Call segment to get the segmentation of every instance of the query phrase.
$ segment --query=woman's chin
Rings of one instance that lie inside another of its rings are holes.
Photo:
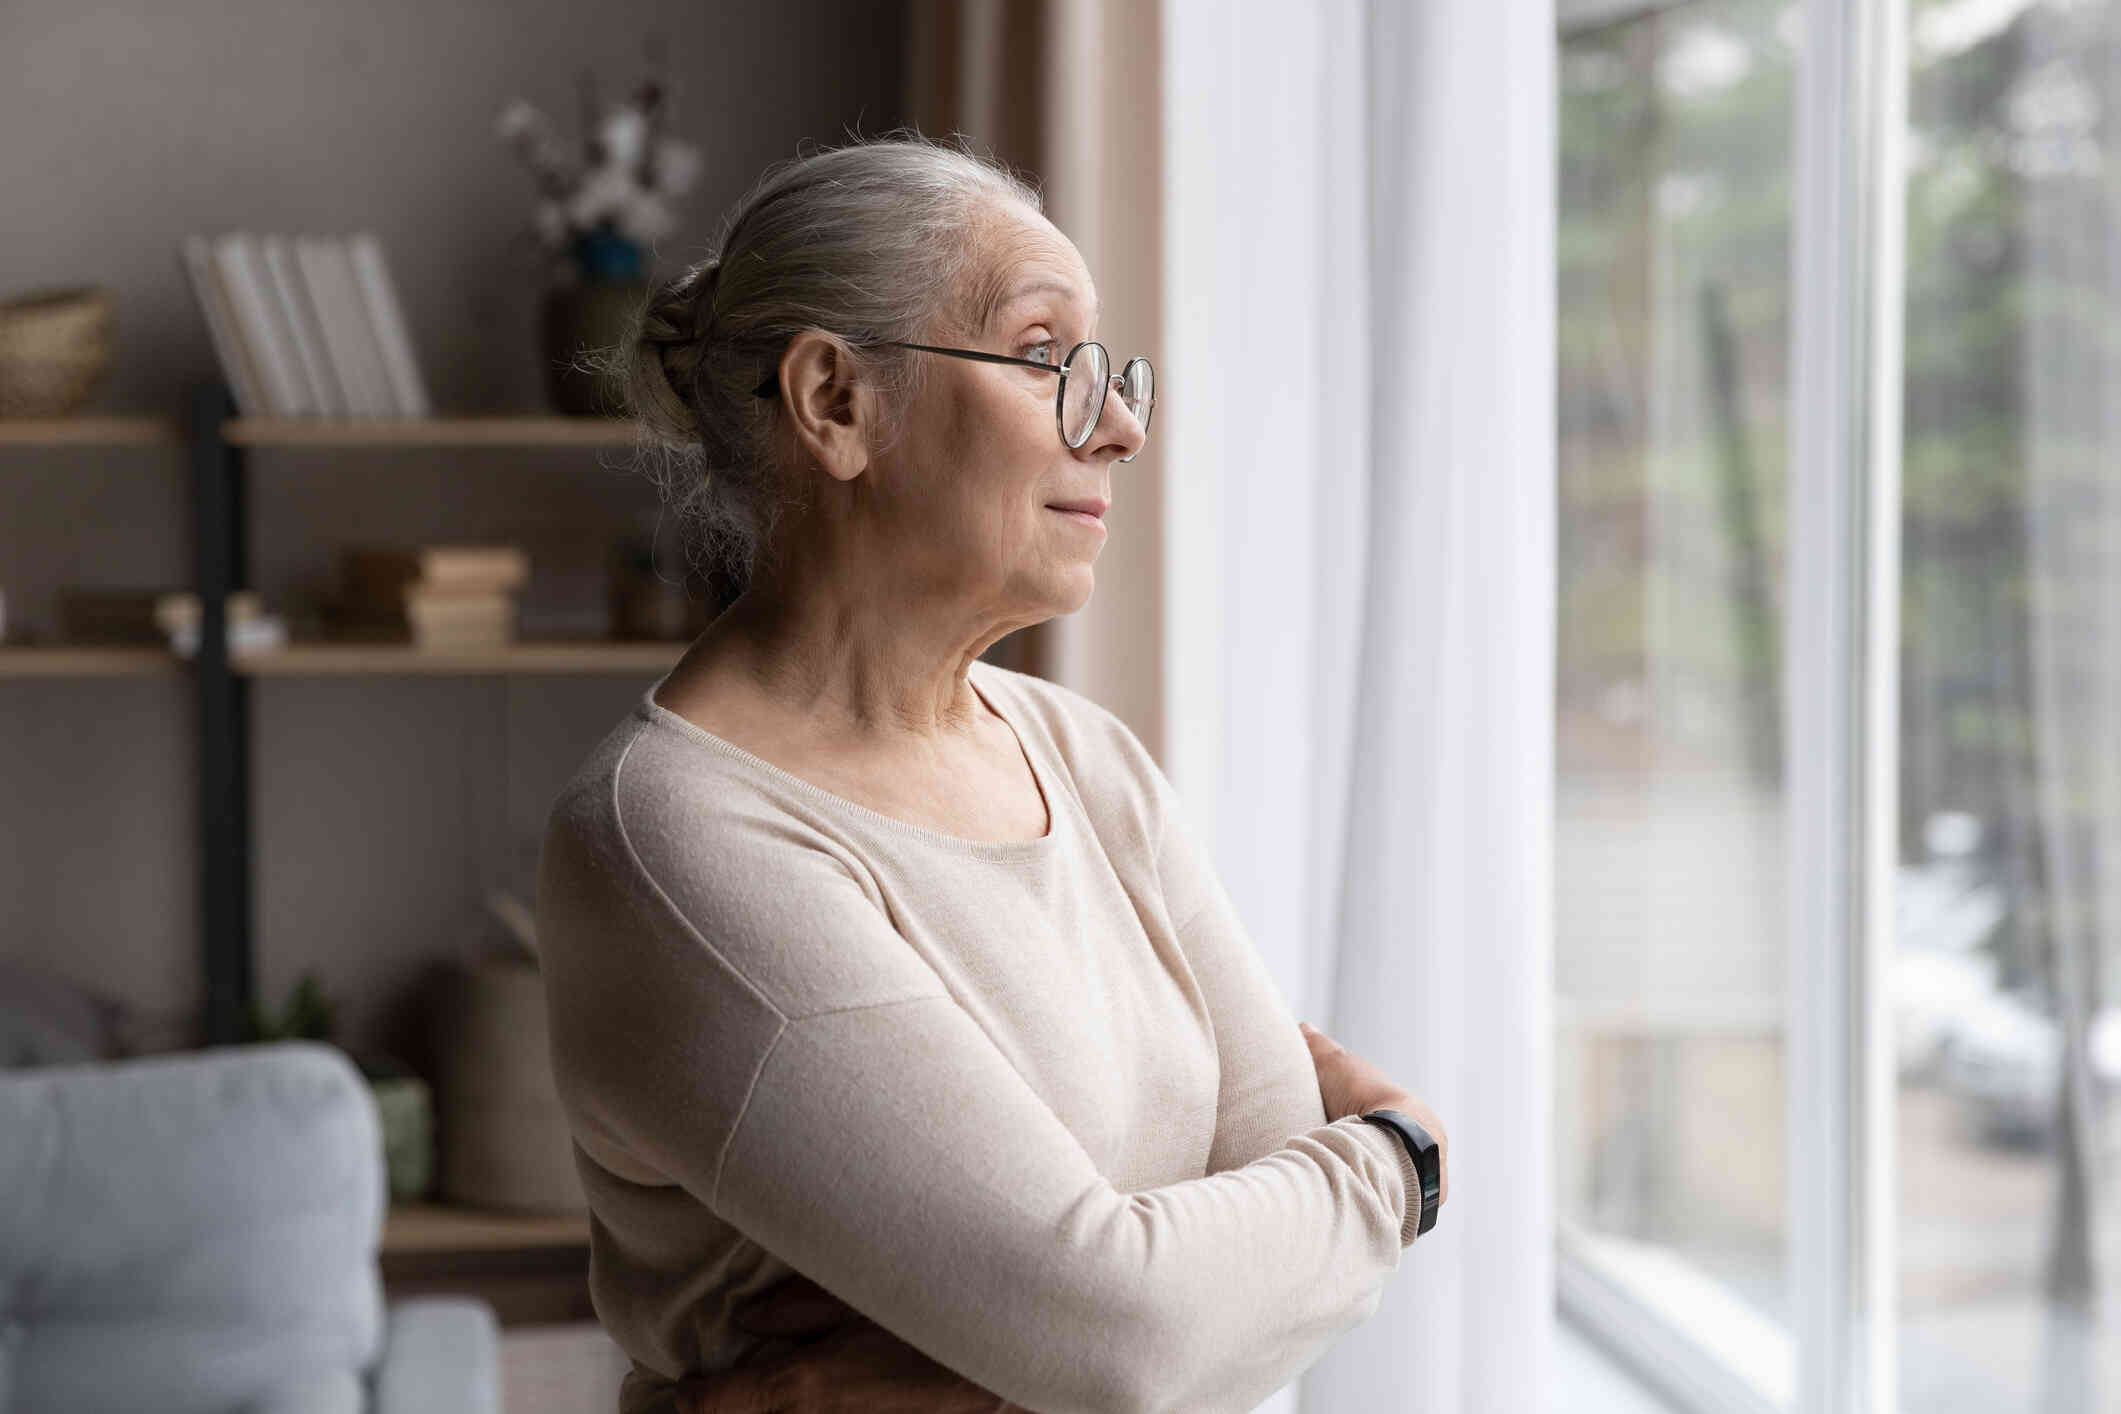
[[[1080,610],[1091,598],[1095,585],[1094,569],[1086,559],[1077,565],[1065,569],[1049,581],[1048,592],[1042,597],[1051,617],[1063,616]]]

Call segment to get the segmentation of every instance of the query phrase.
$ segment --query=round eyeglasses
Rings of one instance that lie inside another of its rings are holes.
[[[1061,363],[1041,362],[981,351],[893,341],[878,341],[887,345],[1006,365],[1018,365],[1057,373],[1059,377],[1055,403],[1057,427],[1065,446],[1074,451],[1087,442],[1100,421],[1108,392],[1116,383],[1124,404],[1142,429],[1145,444],[1155,401],[1155,382],[1152,364],[1143,356],[1132,358],[1117,376],[1110,372],[1109,354],[1101,343],[1087,340],[1076,344]],[[754,390],[756,397],[778,397],[778,372],[776,368]],[[1118,460],[1130,463],[1140,452],[1133,453]]]

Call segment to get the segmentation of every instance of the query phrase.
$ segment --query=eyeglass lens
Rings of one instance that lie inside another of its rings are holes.
[[[1091,341],[1076,349],[1066,366],[1066,375],[1061,393],[1061,419],[1064,438],[1071,448],[1080,448],[1092,433],[1103,410],[1104,396],[1111,382],[1109,357],[1102,345]],[[1146,359],[1135,358],[1124,369],[1119,392],[1131,415],[1147,430],[1148,415],[1153,405],[1153,373]]]

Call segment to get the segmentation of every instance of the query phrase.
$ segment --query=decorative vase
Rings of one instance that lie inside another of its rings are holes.
[[[543,298],[540,319],[542,352],[548,403],[558,413],[586,416],[623,416],[626,410],[622,383],[617,377],[587,368],[585,354],[606,352],[629,337],[634,321],[650,290],[644,277],[639,246],[610,232],[592,232],[577,239],[571,250],[572,278],[549,289]]]
[[[374,1096],[383,1137],[389,1198],[394,1202],[413,1202],[426,1197],[432,1185],[434,1166],[433,1111],[429,1087],[401,1063],[382,1057],[366,1057],[357,1062]]]
[[[535,965],[495,958],[449,969],[436,1016],[440,1061],[436,1092],[439,1108],[439,1188],[445,1200],[465,1206],[522,1212],[581,1213],[588,1207],[573,1160],[571,1133],[550,1064],[544,988]]]

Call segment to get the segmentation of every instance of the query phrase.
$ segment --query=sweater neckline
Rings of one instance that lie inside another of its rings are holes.
[[[829,808],[852,815],[891,833],[905,836],[945,851],[996,860],[1031,860],[1043,857],[1058,847],[1066,814],[1064,796],[1031,740],[1037,735],[1020,729],[996,699],[1008,694],[991,692],[993,679],[982,682],[987,664],[977,658],[968,666],[967,681],[979,698],[1007,726],[1031,770],[1048,812],[1048,829],[1044,835],[1027,840],[976,840],[940,832],[888,815],[826,789],[731,742],[657,702],[654,696],[671,674],[666,671],[640,696],[638,711],[649,720],[680,732],[742,767],[764,775]]]

